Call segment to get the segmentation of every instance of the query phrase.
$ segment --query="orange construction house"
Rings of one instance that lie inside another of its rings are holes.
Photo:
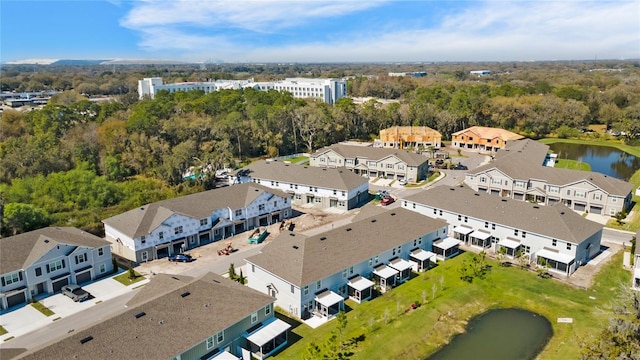
[[[437,131],[425,126],[394,126],[380,131],[380,139],[384,148],[397,148],[401,149],[412,148],[417,148],[421,146],[426,150],[430,145],[437,149],[441,147],[442,135]]]
[[[472,126],[472,127],[456,132],[452,134],[452,147],[475,151],[486,152],[494,152],[505,147],[508,141],[523,139],[524,136],[499,128],[482,127],[478,126]]]

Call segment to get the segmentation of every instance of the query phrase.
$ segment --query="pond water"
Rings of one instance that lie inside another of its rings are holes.
[[[551,323],[543,316],[522,309],[495,309],[477,316],[468,323],[466,332],[457,336],[446,346],[431,356],[426,360],[461,359],[480,359],[505,360],[534,359],[546,344],[553,334]]]
[[[559,158],[578,160],[590,164],[592,171],[601,173],[628,181],[631,176],[640,168],[640,158],[612,147],[581,144],[565,143],[554,143],[549,145],[551,150],[555,153],[557,153]]]

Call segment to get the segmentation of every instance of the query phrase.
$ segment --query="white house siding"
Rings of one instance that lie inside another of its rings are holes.
[[[361,174],[366,177],[379,177],[398,180],[405,179],[412,179],[415,181],[423,180],[428,172],[428,163],[426,159],[424,163],[419,166],[412,166],[392,155],[381,159],[370,159],[363,156],[355,158],[346,158],[333,150],[328,150],[322,154],[310,157],[310,166],[319,167],[339,167],[343,166],[352,171],[357,168]],[[361,171],[366,169],[366,175]]]
[[[301,289],[297,286],[279,277],[268,272],[257,265],[247,262],[247,269],[246,273],[247,283],[250,288],[275,297],[275,305],[295,316],[300,317],[301,303]]]
[[[534,233],[527,230],[517,229],[507,225],[489,222],[484,220],[440,209],[435,209],[434,215],[434,208],[426,205],[415,203],[410,201],[402,200],[401,205],[402,207],[432,218],[446,220],[450,225],[450,235],[454,237],[454,228],[458,226],[463,225],[478,230],[482,229],[491,233],[492,239],[491,249],[495,251],[499,241],[508,237],[519,239],[529,258],[529,260],[534,261],[537,252],[545,248],[557,250],[559,254],[567,255],[574,258],[574,264],[571,268],[569,273],[572,273],[579,265],[583,264],[593,256],[595,256],[599,250],[602,231],[595,233],[588,239],[579,244],[562,239],[555,239],[551,237]],[[592,245],[588,251],[586,248],[591,243]],[[567,243],[571,244],[570,248],[567,248]],[[525,249],[528,245],[529,249]]]

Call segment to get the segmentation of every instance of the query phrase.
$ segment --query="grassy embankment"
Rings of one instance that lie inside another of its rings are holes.
[[[633,185],[634,193],[633,200],[635,203],[630,215],[625,223],[621,225],[617,224],[616,220],[612,218],[607,224],[607,227],[630,231],[635,231],[640,229],[640,196],[635,196],[635,191],[640,185],[640,169],[636,169],[636,171],[628,181]],[[640,158],[640,147],[627,145],[617,140],[601,141],[591,139],[587,140],[577,139],[568,139],[547,138],[539,141],[545,144],[550,144],[558,142],[562,142],[578,144],[582,144],[598,146],[610,146]]]
[[[458,269],[463,260],[473,255],[466,253],[447,261],[373,300],[360,304],[350,301],[345,302],[348,308],[348,325],[343,336],[344,340],[359,338],[358,345],[353,348],[353,359],[367,359],[380,358],[382,353],[386,359],[422,359],[448,342],[453,335],[463,332],[467,321],[472,317],[492,308],[521,308],[541,314],[552,322],[554,335],[541,354],[540,359],[574,359],[579,357],[581,340],[598,333],[607,322],[612,297],[619,284],[629,282],[629,273],[621,267],[622,253],[618,252],[600,271],[591,289],[579,289],[555,280],[538,278],[535,273],[512,267],[500,267],[496,261],[490,261],[492,269],[485,279],[476,279],[470,284],[460,280]],[[279,359],[300,359],[310,343],[323,344],[337,325],[337,321],[332,321],[316,329],[303,325],[295,326],[289,339],[292,344],[274,358]],[[575,319],[572,324],[557,324],[558,317],[569,317]],[[408,310],[413,302],[423,303],[417,310]]]

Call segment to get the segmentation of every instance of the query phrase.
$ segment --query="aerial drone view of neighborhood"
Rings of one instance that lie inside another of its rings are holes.
[[[533,3],[478,2],[455,5],[444,2],[239,2],[242,8],[229,2],[55,2],[2,3],[0,80],[0,359],[217,359],[640,359],[640,191],[640,58],[636,37],[613,36],[638,29],[637,1],[593,3],[548,1],[545,8]],[[68,45],[70,28],[53,26],[50,34],[15,31],[24,15],[24,4],[42,24],[83,13],[105,14],[100,20],[80,18],[75,25],[97,30]],[[583,25],[604,12],[617,15],[618,24]],[[514,46],[503,25],[530,47]],[[602,44],[583,52],[573,44]],[[517,15],[533,29],[511,19]],[[550,15],[558,25],[540,20]]]

